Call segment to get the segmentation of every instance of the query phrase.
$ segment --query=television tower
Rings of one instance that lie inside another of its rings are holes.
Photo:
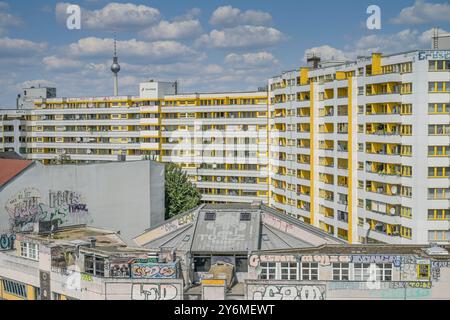
[[[114,40],[114,52],[113,63],[111,67],[111,71],[113,72],[114,76],[114,96],[118,96],[118,90],[119,92],[118,83],[118,74],[121,69],[119,63],[118,64],[117,49],[117,42],[115,37]]]

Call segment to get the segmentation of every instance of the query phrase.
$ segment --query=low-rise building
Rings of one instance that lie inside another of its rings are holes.
[[[119,231],[125,242],[132,243],[131,238],[145,230],[164,221],[165,202],[164,187],[164,165],[151,161],[117,162],[109,163],[47,166],[37,162],[21,160],[0,159],[0,231],[26,232],[32,230],[35,224],[47,229],[80,224],[95,225],[100,227]]]
[[[179,278],[178,261],[168,260],[149,250],[127,246],[117,233],[102,229],[85,226],[73,226],[51,233],[33,232],[2,236],[0,255],[0,298],[7,300],[153,300],[183,299],[183,280]]]
[[[179,258],[181,263],[181,271],[186,284],[185,299],[208,299],[208,294],[225,299],[272,300],[360,299],[450,299],[450,262],[449,247],[410,245],[349,245],[319,229],[260,204],[250,205],[205,205],[148,230],[134,239],[137,244],[153,250],[159,249]]]

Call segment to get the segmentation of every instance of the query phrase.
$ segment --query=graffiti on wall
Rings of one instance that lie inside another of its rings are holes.
[[[0,235],[0,251],[14,250],[14,242],[16,238],[17,237],[13,234],[4,234]]]
[[[432,261],[431,264],[431,278],[434,280],[439,280],[441,275],[441,268],[450,268],[450,261]]]
[[[402,260],[400,256],[384,255],[252,255],[249,260],[249,265],[252,267],[256,267],[262,262],[292,262],[317,263],[322,266],[328,266],[334,263],[372,263],[376,264],[387,263],[392,263],[396,267],[400,267]]]
[[[254,284],[248,284],[247,287],[248,299],[253,300],[325,300],[325,292],[326,290],[325,285],[293,285],[285,284],[276,285]]]
[[[194,221],[197,212],[192,212],[178,218],[168,222],[140,236],[135,239],[136,243],[140,245],[143,245],[153,240],[164,236],[186,226],[190,224]]]
[[[133,300],[178,300],[182,299],[182,284],[132,284],[132,291],[131,295]]]
[[[173,279],[177,277],[177,263],[169,264],[147,263],[138,263],[131,265],[131,277],[134,278],[158,279]]]
[[[5,206],[10,218],[10,223],[13,230],[22,231],[32,231],[34,223],[41,222],[55,222],[58,226],[72,224],[91,223],[92,219],[90,218],[87,204],[79,193],[71,191],[49,191],[48,200],[46,204],[39,191],[34,188],[26,188],[15,195],[8,200]]]
[[[13,227],[18,227],[22,231],[26,231],[30,228],[30,224],[33,224],[38,214],[39,206],[41,202],[41,195],[38,189],[32,188],[26,188],[19,192],[8,200],[5,205],[5,209],[9,216]]]

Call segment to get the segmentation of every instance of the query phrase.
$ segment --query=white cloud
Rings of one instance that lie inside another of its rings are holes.
[[[4,11],[9,10],[9,4],[5,2],[0,2],[0,35],[6,34],[8,30],[7,29],[11,27],[19,27],[23,25],[23,20],[19,17]]]
[[[82,8],[81,15],[82,22],[81,26],[82,30],[84,28],[94,30],[108,30],[112,31],[123,30],[134,30],[149,26],[158,22],[161,16],[159,10],[145,5],[137,5],[130,3],[117,3],[111,2],[101,9],[97,10],[89,10]],[[66,9],[71,3],[60,2],[62,3],[57,3],[55,11],[57,20],[64,24],[68,16],[67,17]]]
[[[184,14],[176,17],[172,20],[177,21],[194,20],[198,18],[201,14],[201,9],[197,8],[193,8],[189,10]]]
[[[208,34],[203,35],[197,40],[196,45],[199,46],[205,45],[214,48],[255,48],[270,47],[280,42],[285,39],[285,37],[282,32],[274,28],[270,28],[261,26],[240,26],[232,28],[228,28],[221,30],[214,29]]]
[[[450,22],[450,3],[430,3],[423,0],[417,0],[411,7],[407,7],[401,10],[400,14],[395,18],[391,21],[396,24],[415,24],[434,23],[439,21]]]
[[[367,56],[374,52],[379,52],[387,54],[419,49],[429,48],[431,44],[431,37],[433,33],[433,28],[422,32],[412,29],[406,29],[394,34],[377,35],[375,34],[362,37],[354,43],[342,49],[335,48],[328,45],[307,49],[302,61],[306,61],[306,55],[309,53],[315,53],[320,55],[323,60],[354,60],[359,56]],[[440,29],[440,32],[447,33],[447,31]]]
[[[199,20],[195,19],[195,20],[174,21],[172,22],[165,21],[161,21],[158,25],[150,27],[146,29],[139,33],[148,39],[155,40],[167,40],[184,39],[191,38],[197,36],[202,32],[202,28],[201,24]]]
[[[0,58],[5,57],[23,57],[34,56],[38,54],[43,52],[43,50],[47,48],[47,44],[34,42],[28,40],[18,39],[12,39],[8,37],[3,37],[5,38],[0,38]]]
[[[234,8],[231,6],[223,6],[217,8],[213,13],[209,22],[213,25],[231,26],[242,25],[257,25],[255,26],[267,25],[272,22],[272,18],[270,14],[262,11],[252,10],[242,11],[238,8]]]
[[[42,61],[47,69],[52,70],[59,70],[74,69],[78,69],[82,67],[83,63],[79,61],[71,59],[61,58],[56,57],[58,56],[47,56],[49,57],[44,57]]]
[[[322,46],[314,47],[306,50],[303,59],[304,62],[306,62],[307,57],[309,54],[313,54],[318,55],[320,56],[322,60],[342,60],[346,61],[351,59],[348,53],[346,53],[341,50],[332,47],[328,45],[324,45]]]
[[[225,58],[225,62],[236,68],[243,68],[266,67],[272,67],[278,65],[279,62],[271,53],[264,51],[261,52],[240,54],[232,53],[228,54]]]
[[[117,41],[119,57],[140,58],[150,63],[151,62],[178,59],[192,59],[195,57],[203,57],[194,50],[185,45],[175,41],[163,41],[149,42],[139,41],[135,39],[123,41]],[[75,43],[71,44],[63,50],[65,53],[74,57],[83,58],[108,57],[112,55],[112,49],[114,45],[114,40],[107,38],[103,39],[94,37],[90,37],[81,39]]]

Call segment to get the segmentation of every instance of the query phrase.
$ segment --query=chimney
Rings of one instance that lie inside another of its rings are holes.
[[[321,60],[320,56],[314,53],[309,53],[311,54],[307,54],[307,64],[310,69],[318,69]]]
[[[90,248],[95,248],[96,246],[96,240],[97,242],[96,238],[89,238],[90,246]]]

